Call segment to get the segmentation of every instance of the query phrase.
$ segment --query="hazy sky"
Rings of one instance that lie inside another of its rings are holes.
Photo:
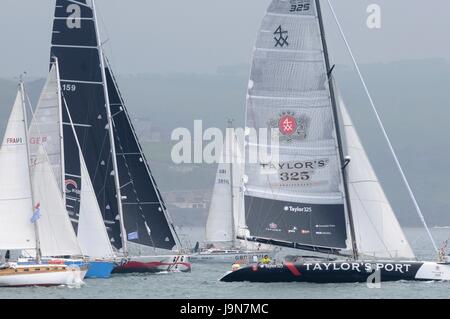
[[[109,39],[108,52],[117,72],[122,74],[182,72],[209,73],[215,72],[218,66],[249,63],[256,33],[261,19],[270,0],[98,0],[97,4],[102,27],[103,40]],[[450,29],[450,0],[332,0],[356,55],[361,62],[383,62],[406,59],[443,58],[450,60],[450,41],[446,40]],[[54,5],[55,0],[1,0],[0,23],[0,77],[12,77],[25,70],[31,75],[42,76],[46,73]],[[326,0],[322,0],[331,53],[336,63],[350,63],[329,13]],[[380,4],[382,11],[382,28],[378,30],[368,29],[366,25],[367,14],[366,9],[369,4]]]

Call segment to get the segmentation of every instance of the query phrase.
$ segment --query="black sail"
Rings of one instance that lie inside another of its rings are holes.
[[[98,46],[97,32],[94,12],[86,0],[57,0],[56,4],[51,51],[51,58],[56,57],[59,63],[62,93],[71,114],[86,163],[106,226],[113,245],[118,249],[122,248],[122,244],[113,165],[106,105],[105,88],[106,84],[109,97],[111,114],[113,115],[113,131],[115,142],[126,237],[127,241],[162,249],[171,249],[176,245],[174,228],[167,214],[165,206],[141,149],[110,68],[105,68],[106,78],[104,83],[101,66],[101,51]],[[80,172],[80,165],[77,153],[77,148],[67,114],[63,114],[65,154],[67,206],[76,230],[79,210]]]
[[[174,229],[167,218],[165,206],[136,135],[116,82],[110,67],[106,67],[106,73],[110,105],[113,118],[117,158],[121,189],[123,211],[125,227],[129,241],[143,245],[164,249],[171,249],[177,244],[172,232]]]
[[[51,58],[56,57],[59,63],[62,93],[66,101],[74,123],[86,163],[112,244],[118,249],[122,247],[112,163],[111,146],[109,140],[106,107],[100,62],[100,58],[92,9],[84,0],[75,1],[63,0],[57,0],[56,5],[51,50]],[[65,157],[66,179],[67,207],[76,228],[76,222],[78,218],[80,182],[80,167],[77,148],[68,117],[63,107]]]
[[[246,164],[245,206],[246,222],[251,236],[259,242],[279,244],[286,246],[333,252],[348,248],[348,239],[345,190],[341,169],[342,165],[333,108],[333,104],[328,77],[328,67],[324,52],[325,48],[322,39],[319,10],[314,0],[272,0],[261,26],[254,52],[247,99],[246,127],[253,129],[271,129],[273,136],[279,140],[279,145],[275,147],[279,154],[279,161],[262,161]],[[253,154],[252,144],[248,143],[247,150],[249,154]],[[260,141],[258,145],[266,144],[266,141]]]

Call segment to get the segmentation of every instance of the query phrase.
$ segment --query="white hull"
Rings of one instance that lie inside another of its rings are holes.
[[[442,264],[434,262],[424,262],[417,272],[415,276],[416,280],[450,281],[450,263]]]
[[[252,262],[255,256],[259,260],[263,258],[266,254],[272,259],[274,255],[274,251],[238,251],[240,252],[233,251],[215,252],[205,251],[190,255],[191,261],[195,263],[227,263],[231,264],[241,260],[246,261]]]
[[[0,270],[0,287],[15,287],[38,286],[58,286],[63,285],[70,286],[74,286],[82,284],[87,271],[86,269],[81,270],[68,267],[64,267],[64,270],[59,271],[35,272],[20,272],[8,274],[9,270],[15,271],[16,269],[25,268],[34,268],[26,266],[27,267],[17,267]],[[49,265],[37,265],[36,268],[47,268]]]

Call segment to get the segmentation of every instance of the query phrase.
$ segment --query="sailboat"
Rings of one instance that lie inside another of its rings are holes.
[[[49,253],[72,253],[76,243],[65,232],[68,228],[57,229],[49,226],[49,219],[55,225],[64,226],[64,219],[66,215],[63,201],[57,189],[57,183],[52,171],[49,159],[41,146],[34,157],[30,157],[27,121],[26,115],[24,87],[22,81],[10,116],[0,152],[0,249],[15,250],[35,250],[35,260],[31,262],[9,262],[0,266],[0,287],[72,285],[82,283],[88,267],[71,267],[43,261],[42,257]]]
[[[60,216],[60,220],[65,222],[61,225],[57,225],[54,221],[47,224],[70,237],[73,249],[62,251],[53,249],[44,256],[54,261],[58,259],[69,265],[81,265],[86,263],[85,257],[89,259],[89,268],[86,278],[108,278],[113,270],[115,256],[109,240],[99,207],[93,189],[91,179],[88,173],[71,118],[69,111],[65,108],[69,120],[66,124],[71,130],[66,131],[66,138],[74,141],[76,148],[70,150],[71,156],[79,155],[80,179],[80,188],[78,193],[72,193],[71,198],[77,197],[79,208],[79,222],[78,234],[75,233],[64,204],[64,216]],[[58,188],[65,203],[66,199],[66,187],[65,180],[66,172],[64,154],[63,105],[65,101],[61,93],[58,60],[54,58],[50,65],[50,71],[46,82],[33,116],[29,134],[31,157],[35,156],[40,147],[44,148],[49,156],[54,176],[57,176]],[[83,256],[83,259],[65,258],[71,256]],[[59,247],[64,247],[54,239],[53,244]]]
[[[230,129],[224,144],[221,156],[221,160],[218,165],[214,187],[205,230],[205,242],[202,248],[197,252],[191,255],[191,261],[198,262],[229,263],[250,261],[255,259],[259,260],[267,256],[273,258],[276,251],[265,245],[260,244],[237,239],[237,236],[242,235],[246,232],[246,228],[244,212],[243,181],[243,160],[237,138],[232,127],[232,122],[230,119],[229,124]]]
[[[225,274],[220,281],[345,283],[352,282],[415,280],[450,280],[450,264],[448,258],[442,258],[436,262],[426,262],[417,260],[399,224],[392,208],[374,171],[332,77],[334,67],[330,65],[319,0],[273,0],[263,20],[254,52],[247,99],[247,127],[255,128],[268,127],[274,128],[279,140],[279,163],[260,162],[255,164],[246,164],[247,182],[245,196],[245,206],[249,233],[248,240],[301,250],[314,256],[300,256],[282,263],[259,264],[255,263]]]
[[[121,259],[113,273],[133,272],[190,271],[189,256],[181,254],[181,244],[136,135],[113,73],[104,53],[97,22],[95,3],[91,0],[57,0],[56,3],[51,50],[51,56],[57,58],[59,63],[62,93],[69,109],[81,148],[84,159],[111,244]],[[71,130],[70,126],[64,125],[66,203],[69,214],[78,233],[80,208],[78,196],[71,196],[80,192],[80,159],[70,154],[76,154],[77,146],[74,139],[67,137],[66,130]],[[63,111],[63,122],[68,123],[68,115]]]

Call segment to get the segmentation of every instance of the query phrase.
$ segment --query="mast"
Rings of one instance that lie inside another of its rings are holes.
[[[60,133],[61,163],[61,190],[62,194],[63,202],[66,203],[65,179],[65,165],[64,142],[63,125],[62,106],[62,99],[60,83],[60,78],[58,58],[57,57],[53,57],[56,71],[57,85],[58,102],[59,118],[60,123],[59,128]]]
[[[25,95],[24,84],[21,76],[19,84],[21,95],[22,107],[24,122],[24,127],[26,144],[27,156],[27,160],[29,172],[30,186],[32,202],[32,213],[35,210],[34,203],[35,200],[33,192],[33,188],[31,184],[32,175],[31,170],[31,163],[29,145],[28,129],[27,112],[25,99]],[[34,223],[35,236],[36,246],[36,259],[37,263],[41,263],[41,251],[39,235],[38,221],[36,220]]]
[[[236,246],[236,233],[235,229],[236,223],[234,216],[234,200],[235,200],[234,196],[234,192],[233,171],[233,162],[232,149],[234,146],[234,135],[232,131],[232,135],[230,137],[229,143],[230,143],[229,147],[228,155],[230,159],[230,181],[231,195],[230,197],[231,201],[231,205],[232,237],[232,247],[235,248]],[[229,128],[233,128],[233,119],[229,119],[228,122],[228,126]]]
[[[108,91],[106,75],[105,70],[105,64],[102,46],[100,39],[100,35],[97,22],[97,18],[95,6],[95,2],[96,1],[92,0],[92,8],[95,27],[100,60],[101,76],[102,76],[103,88],[105,99],[105,105],[107,114],[108,122],[108,127],[109,137],[111,148],[111,152],[114,175],[115,186],[116,190],[116,196],[118,208],[120,226],[121,234],[122,248],[125,256],[128,256],[127,236],[124,224],[121,190],[119,176],[116,151],[115,145],[115,141],[113,129],[113,121],[110,106],[109,95]]]
[[[332,102],[333,115],[335,124],[337,141],[338,145],[341,165],[341,169],[343,181],[345,199],[346,203],[349,221],[350,230],[351,234],[351,241],[352,245],[353,257],[356,261],[358,258],[358,250],[356,242],[356,235],[349,193],[348,186],[347,176],[345,166],[342,164],[345,163],[342,140],[340,129],[337,107],[336,98],[333,85],[332,78],[332,70],[329,58],[327,45],[325,37],[325,33],[322,15],[320,5],[320,0],[315,0],[316,4],[319,24],[321,34],[321,38],[323,47],[329,86],[331,102]]]

